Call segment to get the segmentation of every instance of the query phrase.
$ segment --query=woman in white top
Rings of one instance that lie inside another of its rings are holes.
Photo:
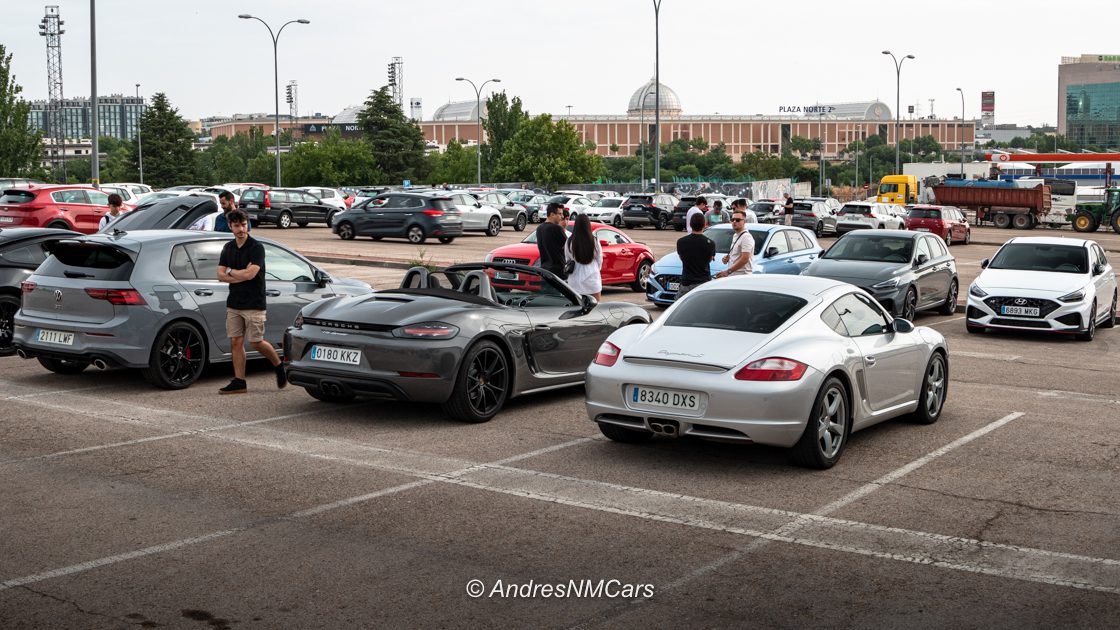
[[[597,300],[601,300],[602,283],[601,276],[601,271],[603,256],[601,245],[594,237],[588,217],[583,214],[577,214],[575,220],[572,234],[565,244],[565,261],[574,261],[574,268],[567,278],[567,282],[577,293],[592,296]]]

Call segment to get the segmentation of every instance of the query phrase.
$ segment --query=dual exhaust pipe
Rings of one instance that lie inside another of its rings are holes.
[[[670,437],[679,437],[679,426],[674,422],[658,422],[650,421],[649,426],[654,433]]]
[[[102,358],[96,358],[91,361],[92,366],[99,370],[105,370],[109,368],[109,366]],[[24,349],[18,349],[15,354],[20,358],[25,360],[35,358],[24,350]]]

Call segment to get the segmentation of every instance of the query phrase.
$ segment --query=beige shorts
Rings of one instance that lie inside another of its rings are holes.
[[[266,320],[266,310],[244,310],[227,308],[226,329],[228,338],[244,337],[249,343],[256,343],[263,340]]]

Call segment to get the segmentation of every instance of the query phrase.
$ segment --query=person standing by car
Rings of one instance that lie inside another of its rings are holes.
[[[679,299],[696,287],[711,280],[710,262],[714,260],[716,251],[715,243],[703,234],[705,224],[703,215],[698,213],[692,215],[689,222],[691,233],[677,240],[676,250],[682,264],[682,271],[679,290],[676,297]]]
[[[553,201],[546,208],[546,220],[536,229],[538,251],[539,250],[541,268],[551,272],[561,278],[566,278],[564,271],[565,260],[564,255],[567,234],[564,227],[566,223],[563,206]]]
[[[113,193],[108,196],[108,202],[109,212],[103,216],[99,224],[99,230],[103,230],[118,217],[122,214],[123,199],[119,194]]]
[[[222,191],[219,195],[219,203],[223,213],[215,218],[213,231],[218,232],[232,233],[227,216],[233,211],[238,209],[233,194],[228,191]],[[251,229],[247,222],[246,229]]]
[[[793,226],[794,208],[794,204],[793,199],[789,193],[785,193],[785,198],[783,206],[784,214],[784,224],[788,226]]]
[[[740,198],[732,202],[731,207],[731,216],[736,212],[741,212],[744,216],[744,224],[754,223],[758,223],[757,215],[752,211],[748,209],[746,199]]]
[[[732,214],[731,221],[735,234],[728,254],[723,257],[723,262],[728,265],[727,269],[718,273],[716,278],[722,278],[734,275],[746,275],[752,273],[751,261],[754,250],[754,239],[746,228],[745,212],[738,207]]]
[[[574,262],[574,266],[567,282],[577,293],[594,297],[597,301],[601,299],[602,284],[601,273],[603,254],[601,244],[594,238],[590,220],[585,214],[577,214],[574,220],[574,226],[571,237],[567,239],[565,246],[565,260]]]
[[[264,339],[267,309],[265,275],[265,247],[249,235],[247,217],[242,211],[234,209],[225,216],[235,238],[225,244],[219,258],[218,279],[229,284],[227,303],[226,332],[230,339],[234,377],[227,386],[218,390],[222,394],[239,394],[248,391],[245,379],[246,353],[244,344],[246,340],[274,366],[278,388],[284,388],[287,382],[283,367],[276,351],[270,343]]]
[[[687,228],[691,229],[691,217],[698,214],[703,217],[708,210],[707,200],[702,196],[698,196],[692,208],[690,208],[686,214],[684,223]]]
[[[708,226],[729,222],[730,218],[730,214],[722,208],[722,203],[719,199],[713,203],[713,207],[703,215]]]

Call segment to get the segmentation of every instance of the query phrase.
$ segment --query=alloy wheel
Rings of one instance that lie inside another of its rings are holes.
[[[901,313],[901,317],[909,321],[913,321],[913,319],[916,314],[916,309],[917,295],[913,288],[910,288],[907,292]]]
[[[352,240],[355,236],[353,225],[348,222],[345,222],[338,226],[338,234],[341,239],[346,240]]]
[[[182,326],[169,331],[165,340],[159,350],[158,357],[159,367],[167,381],[174,385],[191,384],[201,372],[204,358],[203,340],[190,326]]]
[[[931,362],[926,374],[926,398],[924,402],[928,417],[935,418],[938,416],[945,397],[945,373],[943,360],[938,359]]]
[[[488,347],[480,350],[473,358],[466,375],[468,384],[467,389],[467,395],[468,403],[473,411],[483,416],[492,414],[504,399],[509,383],[509,376],[504,356],[495,348]]]
[[[486,234],[489,236],[497,236],[500,232],[501,224],[501,220],[497,217],[492,217],[489,222],[488,227]]]
[[[838,387],[832,387],[825,395],[819,408],[817,434],[820,451],[825,458],[830,459],[838,454],[843,444],[845,437],[847,421],[847,411],[843,393]]]
[[[408,241],[414,244],[422,244],[426,238],[423,229],[419,226],[414,225],[408,229],[407,235]]]
[[[9,296],[0,296],[0,355],[4,355],[13,351],[14,327],[14,317],[20,306],[20,299]]]
[[[292,222],[292,218],[290,214],[286,210],[279,215],[277,226],[283,229],[286,229],[290,227]]]

